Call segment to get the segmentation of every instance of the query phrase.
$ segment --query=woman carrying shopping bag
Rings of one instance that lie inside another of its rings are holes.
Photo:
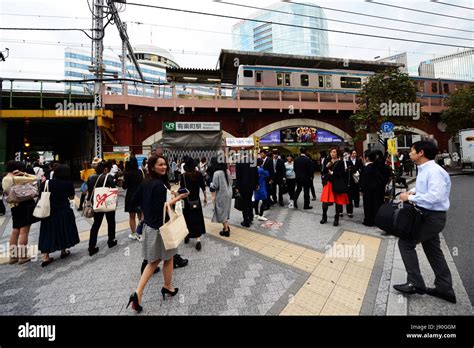
[[[173,264],[173,257],[177,252],[177,248],[166,250],[160,229],[167,221],[163,221],[163,211],[166,204],[173,206],[180,200],[186,198],[189,194],[182,194],[172,198],[168,176],[168,165],[167,160],[162,156],[158,155],[156,156],[151,156],[148,161],[148,169],[149,173],[144,181],[139,187],[134,197],[134,203],[142,208],[144,217],[144,224],[142,242],[143,258],[147,260],[147,264],[142,274],[135,292],[130,297],[127,307],[131,304],[133,309],[139,313],[144,309],[141,306],[144,289],[150,279],[154,273],[161,260],[164,261],[163,271],[164,285],[161,290],[164,299],[166,295],[175,296],[179,289],[172,286]],[[165,216],[165,220],[169,219]]]

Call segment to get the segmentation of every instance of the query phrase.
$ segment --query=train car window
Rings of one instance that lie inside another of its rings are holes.
[[[326,86],[327,88],[331,88],[332,86],[332,75],[327,75],[326,77],[325,75],[326,82]]]
[[[356,88],[356,89],[361,87],[361,78],[349,77],[341,77],[340,80],[341,84],[341,88]]]
[[[300,76],[301,82],[301,86],[307,87],[308,85],[309,87],[309,75],[305,74],[303,74]]]
[[[244,77],[250,78],[253,77],[253,71],[251,70],[244,70]]]
[[[443,86],[443,90],[445,94],[448,94],[449,92],[449,85],[448,83],[444,83]]]
[[[431,85],[432,93],[436,93],[438,92],[437,83],[431,83]]]
[[[290,77],[292,75],[288,74],[285,74],[285,86],[291,86],[291,82]]]
[[[319,87],[323,88],[321,87],[324,87],[324,81],[323,76],[318,76],[319,86]]]
[[[278,86],[282,86],[283,84],[283,74],[281,73],[277,73],[277,84]]]
[[[422,93],[424,92],[424,82],[418,82],[418,91]]]
[[[257,83],[261,83],[262,81],[262,72],[256,72],[256,81]]]

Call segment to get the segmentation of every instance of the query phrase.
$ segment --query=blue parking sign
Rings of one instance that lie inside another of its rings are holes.
[[[394,127],[393,123],[391,122],[384,122],[381,126],[381,132],[384,133],[388,133],[393,131]]]

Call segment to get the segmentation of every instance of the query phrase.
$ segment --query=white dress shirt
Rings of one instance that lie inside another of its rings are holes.
[[[436,211],[447,211],[450,206],[449,198],[451,186],[451,182],[449,174],[433,160],[430,161],[418,166],[418,174],[416,180],[416,188],[409,191],[417,193],[414,195],[409,195],[408,200],[423,208]]]

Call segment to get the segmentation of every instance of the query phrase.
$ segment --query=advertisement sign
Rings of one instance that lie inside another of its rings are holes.
[[[388,153],[391,155],[396,155],[398,150],[397,147],[397,139],[395,138],[393,139],[389,139],[387,142],[388,149]]]
[[[254,139],[252,138],[226,138],[226,146],[233,147],[254,147]]]
[[[342,138],[328,131],[314,128],[312,127],[298,127],[294,128],[288,128],[271,132],[260,139],[260,144],[276,144],[288,146],[310,146],[314,144],[329,143],[339,143],[344,141]]]
[[[129,160],[130,154],[131,153],[125,152],[104,152],[103,154],[103,158],[105,161],[110,160],[115,160],[117,164],[118,163],[121,161],[125,162],[124,163]]]

